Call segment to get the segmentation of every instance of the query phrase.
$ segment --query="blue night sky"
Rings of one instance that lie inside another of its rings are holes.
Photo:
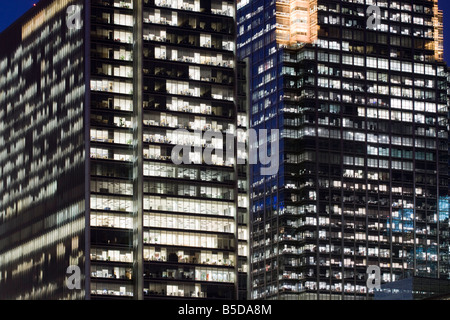
[[[0,16],[0,32],[4,30],[8,26],[15,20],[32,7],[34,3],[38,2],[38,0],[17,0],[13,1],[9,0],[0,0],[1,5]],[[444,10],[444,25],[445,53],[445,60],[450,64],[450,0],[439,0],[439,5],[440,9]]]

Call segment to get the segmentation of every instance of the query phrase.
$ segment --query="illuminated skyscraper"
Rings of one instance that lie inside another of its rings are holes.
[[[0,298],[72,298],[87,299],[103,298],[168,299],[173,298],[228,299],[246,299],[248,218],[246,166],[237,164],[237,152],[225,159],[216,150],[225,148],[225,142],[217,138],[200,137],[207,131],[234,133],[237,128],[247,129],[248,119],[244,95],[245,67],[238,69],[235,53],[235,5],[233,1],[175,0],[43,0],[0,35],[0,171]],[[217,148],[208,164],[196,148],[192,153],[193,163],[175,165],[170,153],[175,145],[186,145],[202,149],[213,146]],[[72,264],[81,270],[81,289],[67,287],[67,270]]]
[[[372,295],[366,284],[366,266],[373,265],[381,267],[381,282],[385,283],[413,276],[449,278],[448,213],[448,151],[446,66],[442,59],[442,13],[437,10],[437,1],[409,0],[404,1],[370,0],[341,1],[319,0],[240,0],[238,4],[238,59],[249,58],[250,126],[256,128],[281,129],[280,169],[277,175],[262,178],[258,173],[260,166],[254,164],[250,170],[251,250],[251,298],[270,299],[365,299]]]

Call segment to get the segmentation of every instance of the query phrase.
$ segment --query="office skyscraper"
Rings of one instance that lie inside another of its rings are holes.
[[[446,66],[442,59],[442,13],[438,11],[437,1],[407,0],[403,1],[371,0],[338,1],[322,0],[240,0],[238,4],[238,59],[249,59],[250,113],[251,128],[281,129],[279,174],[269,177],[260,177],[258,164],[250,169],[251,215],[251,297],[261,299],[365,299],[372,295],[366,284],[366,272],[369,265],[381,267],[381,284],[413,276],[422,276],[448,279],[450,275],[448,235],[448,151]]]
[[[237,128],[247,128],[248,120],[244,95],[245,69],[238,70],[235,52],[235,5],[233,1],[179,0],[43,0],[0,35],[0,55],[0,298],[126,298],[146,299],[169,298],[245,299],[247,283],[247,167],[237,164],[237,151],[227,158],[216,151],[226,145],[220,138],[203,136],[208,131],[234,133]],[[190,153],[193,163],[175,165],[171,156],[174,145],[198,147]],[[82,289],[67,287],[68,266],[80,267]],[[216,146],[209,162],[205,161],[201,151]]]

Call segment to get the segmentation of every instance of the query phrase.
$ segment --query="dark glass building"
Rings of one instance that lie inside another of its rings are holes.
[[[379,290],[375,290],[374,297],[375,300],[450,300],[450,281],[441,279],[420,277],[412,277],[384,284]]]
[[[86,46],[86,35],[83,30],[67,28],[65,21],[65,9],[70,1],[53,1],[44,7],[40,5],[27,13],[23,17],[0,35],[0,169],[0,299],[23,299],[53,297],[64,298],[83,298],[86,294],[79,290],[69,290],[65,285],[66,269],[71,265],[79,266],[83,275],[88,267],[88,249],[87,214],[89,207],[86,185],[88,177],[86,152],[90,152],[85,142],[86,130],[87,91]]]
[[[251,213],[251,288],[252,299],[369,299],[374,292],[367,289],[367,266],[374,265],[380,267],[382,284],[414,276],[449,279],[450,275],[448,234],[448,187],[447,68],[442,59],[442,13],[437,10],[437,1],[409,0],[404,1],[370,0],[339,1],[321,0],[270,1],[266,0],[240,0],[238,4],[238,58],[248,58],[250,96],[249,100],[250,126],[258,129],[280,129],[280,168],[277,175],[262,178],[258,173],[261,166],[253,165],[250,171]]]
[[[225,156],[217,150],[225,150],[225,139],[207,136],[205,132],[230,133],[249,128],[245,96],[245,66],[238,68],[235,52],[235,5],[233,1],[175,0],[62,0],[43,0],[0,35],[0,42],[11,44],[0,49],[0,171],[0,298],[17,299],[76,298],[80,299],[119,298],[152,299],[245,299],[247,295],[248,216],[247,175],[246,165],[239,165],[237,150]],[[68,266],[79,266],[81,273],[81,289],[69,289],[66,282]],[[191,163],[174,164],[172,149],[177,145],[189,146]],[[213,148],[211,161],[206,161],[203,150]],[[231,141],[234,147],[246,141],[242,138]],[[79,13],[79,23],[73,23],[74,11]]]

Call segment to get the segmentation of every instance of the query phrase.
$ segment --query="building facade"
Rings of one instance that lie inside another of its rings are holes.
[[[237,145],[246,141],[233,139],[233,153],[225,153],[225,141],[219,135],[248,129],[248,118],[244,93],[245,67],[238,68],[235,52],[235,5],[233,1],[173,0],[92,0],[55,0],[40,2],[0,36],[1,41],[12,41],[13,47],[1,49],[0,109],[1,165],[0,297],[9,299],[22,298],[71,298],[88,299],[111,298],[157,299],[246,299],[248,261],[248,188],[246,165],[238,165]],[[66,284],[67,268],[73,264],[81,269],[81,289],[69,289]],[[172,156],[172,150],[179,145],[189,147],[189,162],[177,163]],[[79,24],[69,24],[71,9],[79,13]],[[209,150],[210,156],[206,161],[205,150]]]
[[[450,296],[450,281],[441,279],[420,277],[415,277],[409,278],[384,284],[379,290],[375,290],[374,296],[374,300],[449,300]]]
[[[437,7],[437,1],[388,1],[357,0],[353,1],[305,0],[283,1],[238,1],[238,57],[249,59],[249,99],[250,127],[281,130],[279,174],[268,177],[258,175],[259,165],[253,165],[250,171],[250,212],[251,299],[368,299],[374,293],[367,288],[367,267],[372,264],[381,268],[381,284],[415,276],[449,279],[448,192],[447,68],[442,59],[442,14]]]

